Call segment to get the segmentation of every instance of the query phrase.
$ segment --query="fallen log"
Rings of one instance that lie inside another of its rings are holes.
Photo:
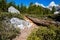
[[[48,26],[52,24],[57,25],[55,26],[59,26],[60,24],[60,22],[50,21],[39,19],[31,17],[27,15],[25,17],[27,18],[35,24],[39,26]]]

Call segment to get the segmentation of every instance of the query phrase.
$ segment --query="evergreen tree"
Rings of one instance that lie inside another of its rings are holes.
[[[53,15],[56,10],[55,6],[54,7],[53,5],[52,10]]]
[[[22,13],[26,13],[27,11],[27,9],[25,5],[24,6],[22,2],[21,4],[20,7],[20,12]]]
[[[6,4],[7,6],[6,0],[1,0],[1,2],[0,3],[1,3],[0,7],[2,11],[6,11],[7,9],[6,8]]]

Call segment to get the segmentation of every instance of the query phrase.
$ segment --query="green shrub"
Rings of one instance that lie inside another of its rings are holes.
[[[19,34],[21,33],[19,31],[21,30],[19,28],[15,28],[10,22],[9,20],[13,17],[21,18],[19,13],[19,15],[17,14],[11,14],[6,12],[2,12],[1,14],[0,12],[0,40],[12,40],[14,38]]]
[[[37,29],[33,29],[35,30],[37,31],[33,31],[30,35],[31,36],[28,36],[27,40],[60,40],[60,26],[58,27],[57,27],[53,25],[52,25],[48,27],[44,27],[42,26],[41,28],[41,26]]]

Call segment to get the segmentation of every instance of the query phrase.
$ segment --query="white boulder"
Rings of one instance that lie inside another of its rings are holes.
[[[30,28],[32,25],[30,22],[23,20],[16,18],[11,18],[10,22],[12,22],[10,23],[14,25],[14,27],[17,27],[21,29],[24,29],[25,27]]]
[[[8,9],[8,12],[12,13],[16,13],[20,14],[20,12],[12,6],[11,5]]]
[[[53,13],[55,14],[59,14],[59,12],[57,11],[55,12]]]

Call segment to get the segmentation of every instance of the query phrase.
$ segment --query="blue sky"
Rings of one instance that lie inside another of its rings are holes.
[[[36,3],[37,2],[44,5],[44,6],[48,6],[50,3],[50,2],[54,1],[56,4],[60,4],[60,0],[13,0],[15,3],[16,4],[18,5],[22,3],[27,6],[29,6],[30,2]],[[7,2],[13,1],[11,0],[7,0]]]

